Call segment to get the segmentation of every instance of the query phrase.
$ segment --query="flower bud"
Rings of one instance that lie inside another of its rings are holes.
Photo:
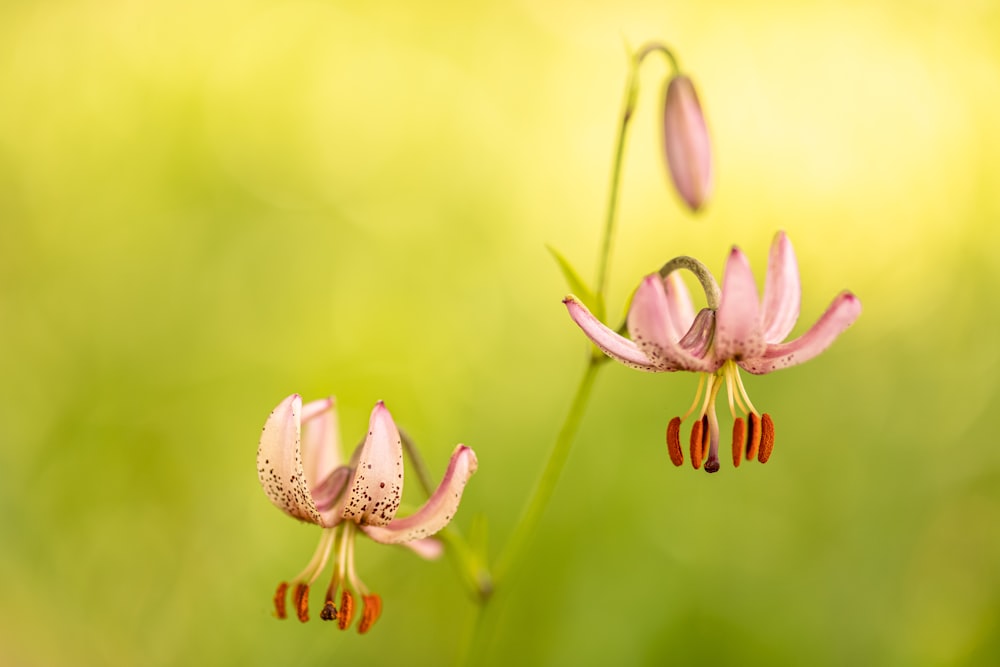
[[[686,75],[676,75],[670,80],[666,90],[663,118],[664,137],[664,148],[669,172],[677,191],[691,210],[696,211],[704,205],[710,196],[713,182],[711,150],[709,136],[700,104],[692,82]]]

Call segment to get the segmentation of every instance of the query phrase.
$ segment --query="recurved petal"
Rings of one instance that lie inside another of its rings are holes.
[[[434,560],[440,557],[444,551],[444,546],[440,540],[432,537],[403,542],[399,545],[410,549],[419,556],[427,560]],[[362,528],[362,530],[384,530],[381,528]]]
[[[302,403],[299,394],[293,394],[282,401],[272,412],[266,421],[260,439],[257,457],[258,476],[264,491],[275,506],[295,518],[319,525],[326,525],[314,503],[304,470],[300,446]]]
[[[724,275],[720,305],[717,316],[715,355],[721,360],[759,357],[764,351],[765,345],[761,327],[760,308],[756,285],[747,258],[738,248],[734,247],[727,262]]]
[[[683,370],[704,371],[714,370],[711,362],[688,352],[674,335],[675,328],[671,321],[670,307],[663,282],[658,273],[654,273],[645,277],[633,297],[627,320],[628,330],[633,341],[658,370],[665,371]]]
[[[612,358],[624,364],[639,370],[654,372],[660,369],[652,363],[634,342],[620,335],[606,326],[593,316],[587,308],[573,296],[568,296],[563,301],[567,308],[571,317],[593,343],[606,354]]]
[[[406,542],[422,539],[436,533],[449,523],[457,510],[465,485],[477,468],[477,459],[473,449],[459,444],[452,454],[447,471],[439,486],[425,504],[416,512],[408,517],[394,519],[387,526],[365,528],[365,532],[376,541],[389,544]]]
[[[403,456],[400,434],[384,402],[378,401],[371,414],[368,434],[360,452],[357,464],[342,513],[344,518],[352,520],[361,525],[378,526],[388,524],[394,517],[401,499],[403,486]]]
[[[771,344],[782,342],[792,330],[799,315],[801,296],[801,290],[798,267],[792,244],[783,231],[779,231],[776,235],[771,247],[763,297],[762,311],[764,335],[765,342]]]
[[[836,297],[823,315],[808,332],[792,341],[777,345],[769,345],[765,353],[757,358],[750,358],[740,361],[739,365],[750,373],[763,374],[802,363],[811,359],[822,352],[845,330],[857,319],[861,312],[861,303],[855,295],[845,291]]]

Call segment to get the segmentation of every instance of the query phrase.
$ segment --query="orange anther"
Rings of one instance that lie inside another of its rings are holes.
[[[273,599],[275,607],[276,618],[283,619],[287,618],[286,605],[286,596],[288,585],[286,582],[281,582],[278,586]]]
[[[774,444],[774,425],[770,416],[766,413],[762,415],[760,449],[758,453],[758,461],[761,463],[766,463],[772,452]]]
[[[669,457],[675,466],[681,466],[683,463],[683,455],[680,440],[680,431],[681,419],[675,416],[668,424],[666,435],[666,439]]]
[[[376,594],[362,596],[363,607],[362,616],[358,628],[359,635],[366,633],[381,615],[382,605],[381,598]]]
[[[308,584],[303,583],[299,583],[296,588],[293,597],[297,615],[299,620],[303,623],[309,621],[308,606],[308,598],[309,588]]]
[[[704,426],[703,421],[699,419],[692,426],[690,438],[690,451],[692,466],[696,469],[700,469],[702,462],[702,431]]]
[[[353,595],[346,589],[342,592],[341,605],[337,618],[338,622],[338,627],[342,630],[346,629],[351,623],[353,619],[355,608],[355,603]]]
[[[746,438],[747,434],[746,423],[742,417],[737,417],[734,421],[733,425],[732,446],[732,457],[734,467],[739,467],[745,452],[746,446]]]
[[[761,439],[761,420],[760,416],[752,412],[748,415],[749,429],[746,441],[746,459],[751,460],[757,457]]]

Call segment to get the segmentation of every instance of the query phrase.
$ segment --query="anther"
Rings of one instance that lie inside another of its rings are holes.
[[[325,621],[331,621],[337,618],[337,611],[332,600],[328,599],[325,603],[324,607],[321,611],[320,618]]]
[[[761,433],[761,437],[760,448],[758,454],[758,461],[761,463],[766,463],[772,452],[774,444],[774,427],[772,419],[767,413],[762,414]]]
[[[381,615],[382,605],[381,598],[376,594],[362,596],[363,607],[361,620],[359,621],[358,631],[360,635],[366,633]]]
[[[732,458],[734,467],[739,467],[747,447],[747,434],[746,423],[742,417],[737,417],[734,421],[733,425],[732,446]]]
[[[702,441],[701,454],[702,459],[708,458],[712,439],[712,434],[708,414],[702,416],[701,421],[702,422],[701,437]]]
[[[681,466],[683,463],[683,455],[680,440],[680,431],[681,419],[675,416],[668,424],[666,434],[666,440],[668,448],[668,453],[672,463],[676,466]]]
[[[748,416],[748,431],[746,439],[746,452],[745,456],[748,461],[757,457],[761,439],[761,419],[758,414],[751,412]]]
[[[702,430],[705,425],[702,420],[696,420],[692,426],[690,438],[690,451],[692,466],[696,469],[701,468],[702,458]]]
[[[341,603],[341,607],[337,617],[338,623],[338,627],[342,630],[346,629],[351,624],[354,615],[355,607],[354,596],[346,589],[342,592]]]
[[[287,618],[286,605],[286,595],[288,587],[287,582],[281,582],[278,586],[273,599],[275,607],[276,618],[283,619]]]
[[[297,615],[299,620],[303,623],[309,621],[308,606],[308,600],[309,586],[305,583],[299,583],[296,588],[293,597]]]

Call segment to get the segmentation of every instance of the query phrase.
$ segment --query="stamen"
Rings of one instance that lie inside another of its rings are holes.
[[[675,466],[681,466],[683,463],[683,455],[680,440],[680,431],[681,419],[675,416],[668,424],[666,435],[666,439],[669,457]]]
[[[696,469],[701,468],[702,458],[702,450],[703,444],[702,431],[707,429],[707,418],[704,416],[693,423],[690,438],[690,451],[692,466]]]
[[[734,402],[735,389],[733,375],[727,367],[725,374],[727,395],[729,407],[731,415],[735,420],[736,417],[736,412]]]
[[[351,623],[353,619],[355,608],[355,604],[353,594],[349,591],[345,589],[342,593],[341,602],[341,607],[337,617],[338,623],[338,627],[342,630],[346,629]]]
[[[735,362],[730,362],[734,364],[733,372],[737,386],[744,402],[745,402],[746,412],[759,413],[753,405],[749,398],[744,386],[739,372],[739,368],[735,366]]]
[[[331,599],[326,599],[325,605],[320,614],[321,619],[325,621],[331,621],[338,618],[338,612]]]
[[[296,582],[305,582],[310,585],[315,580],[325,567],[327,561],[336,535],[336,529],[323,529],[319,544],[310,561],[304,569],[292,580]]]
[[[287,618],[286,605],[286,595],[289,584],[286,582],[281,582],[278,586],[273,599],[277,618],[282,619]]]
[[[751,412],[748,415],[749,428],[746,440],[746,451],[745,455],[747,460],[752,460],[757,457],[759,448],[761,441],[761,417],[756,413]]]
[[[362,596],[363,607],[362,617],[359,623],[358,630],[359,634],[365,634],[378,619],[381,615],[382,605],[381,598],[376,594]]]
[[[296,588],[293,597],[297,615],[299,620],[303,623],[309,621],[308,606],[308,601],[309,585],[305,583],[299,583]]]
[[[747,445],[747,434],[746,423],[742,417],[737,417],[734,421],[733,425],[732,446],[732,456],[734,468],[738,468],[746,451]]]
[[[772,452],[774,444],[774,426],[770,415],[765,413],[762,416],[760,449],[758,455],[758,461],[761,463],[766,463]]]
[[[706,378],[706,374],[702,373],[699,376],[699,382],[692,405],[690,407],[681,418],[682,421],[688,418],[694,411],[700,401],[701,395],[705,385]]]

